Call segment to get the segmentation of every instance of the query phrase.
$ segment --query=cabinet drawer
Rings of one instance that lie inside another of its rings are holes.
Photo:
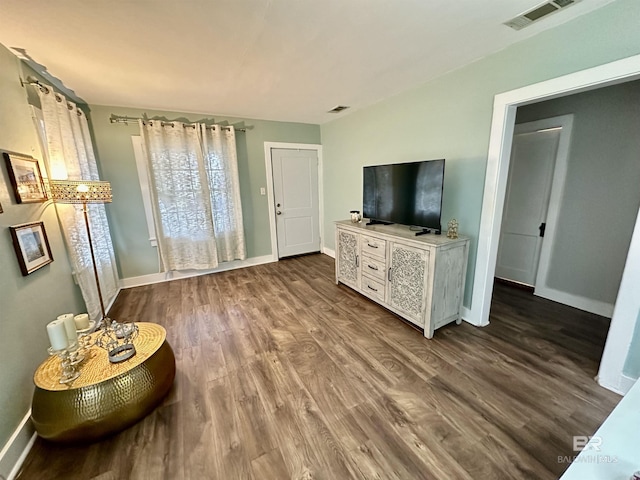
[[[378,258],[363,254],[362,259],[362,273],[369,276],[377,279],[384,280],[386,272],[386,265],[384,259]]]
[[[385,286],[384,282],[378,280],[368,276],[363,275],[361,289],[363,293],[379,301],[383,302],[385,298]]]
[[[386,258],[386,241],[384,240],[363,235],[362,238],[362,253],[364,254],[371,255],[382,258]]]

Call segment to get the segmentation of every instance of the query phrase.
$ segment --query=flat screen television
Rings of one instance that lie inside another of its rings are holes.
[[[439,234],[441,230],[441,214],[445,159],[425,161],[371,166],[365,166],[363,173],[363,216],[370,219],[372,223],[395,223],[435,230]]]

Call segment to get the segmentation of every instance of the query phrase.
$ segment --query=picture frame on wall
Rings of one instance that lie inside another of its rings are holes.
[[[43,267],[53,262],[53,258],[43,221],[27,223],[9,227],[18,262],[23,276],[26,276]]]
[[[17,203],[39,203],[47,200],[47,196],[38,160],[27,155],[9,152],[3,152],[9,176]]]

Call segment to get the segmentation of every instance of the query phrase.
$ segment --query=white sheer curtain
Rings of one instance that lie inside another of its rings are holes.
[[[222,133],[220,126],[210,131],[203,124],[189,125],[178,122],[140,121],[140,126],[143,148],[147,162],[157,241],[164,270],[209,269],[217,267],[218,262],[246,258],[241,208],[234,133]]]
[[[222,127],[218,125],[209,128],[200,123],[206,169],[209,180],[216,243],[218,252],[218,260],[223,262],[246,258],[246,248],[244,235],[236,147],[235,129],[231,127]]]
[[[48,171],[50,179],[99,180],[97,165],[85,115],[75,105],[56,93],[48,86],[48,92],[38,88],[44,124]],[[100,319],[101,311],[84,219],[80,206],[56,204],[57,209],[73,271],[82,293],[89,314],[92,319]],[[107,305],[117,294],[118,277],[114,254],[104,204],[89,205],[89,218],[102,295]]]

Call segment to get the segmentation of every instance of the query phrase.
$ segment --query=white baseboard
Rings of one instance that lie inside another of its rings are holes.
[[[471,321],[472,317],[471,310],[464,306],[461,306],[460,315],[461,319],[475,326],[477,326]]]
[[[613,314],[614,305],[604,302],[564,292],[546,287],[535,287],[534,295],[538,296],[560,303],[585,311],[599,315],[604,317],[611,318]]]
[[[29,410],[19,425],[0,452],[0,478],[12,480],[16,477],[27,455],[31,449],[36,439],[37,435],[30,419],[31,410]]]
[[[247,259],[228,262],[223,263],[218,267],[214,269],[204,270],[196,270],[165,272],[126,278],[120,280],[120,288],[128,288],[158,283],[168,281],[192,277],[225,271],[253,266],[278,261],[271,255],[264,255],[266,256],[254,257]]]
[[[623,374],[619,374],[621,375],[611,384],[602,381],[602,377],[597,377],[597,381],[599,385],[622,396],[626,395],[633,386],[639,380],[628,376]]]
[[[620,377],[620,382],[619,386],[620,390],[624,396],[631,389],[638,379],[633,378],[622,374]]]
[[[335,252],[334,250],[327,247],[323,247],[321,252],[333,258],[335,258]]]

